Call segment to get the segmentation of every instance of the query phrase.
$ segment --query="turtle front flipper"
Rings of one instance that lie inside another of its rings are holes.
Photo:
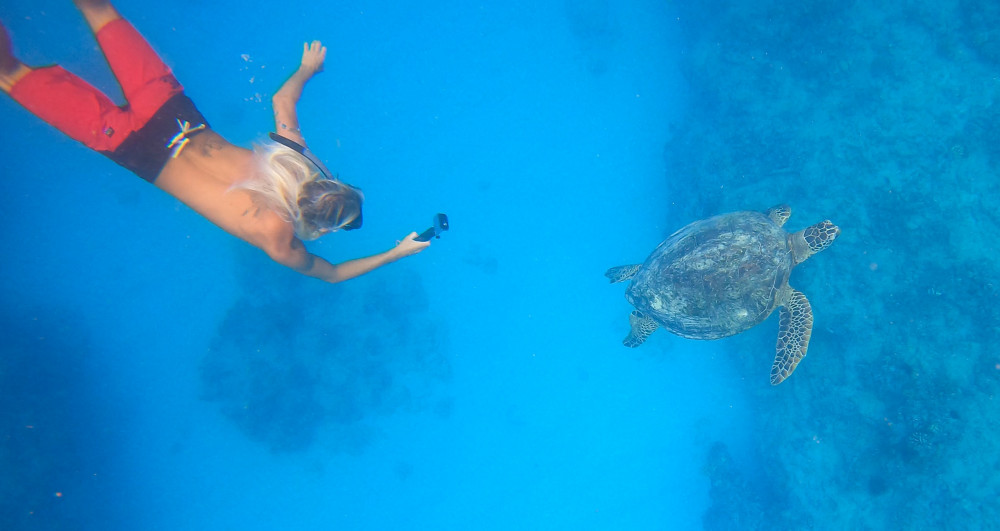
[[[656,321],[637,310],[633,310],[629,317],[631,328],[629,335],[623,341],[623,345],[632,348],[637,347],[643,343],[649,335],[653,333],[659,326]]]
[[[791,214],[791,207],[785,204],[781,204],[772,207],[765,211],[765,215],[771,219],[774,223],[780,227],[788,220]]]
[[[770,381],[772,385],[777,385],[790,376],[798,364],[806,355],[813,322],[812,308],[804,294],[788,286],[788,292],[779,311],[779,333],[776,346],[776,355],[771,371]]]
[[[616,283],[631,279],[634,276],[641,266],[641,264],[631,264],[633,265],[616,266],[607,270],[604,275],[610,279],[611,283]]]

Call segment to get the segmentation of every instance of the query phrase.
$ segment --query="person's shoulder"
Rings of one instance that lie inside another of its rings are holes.
[[[276,227],[273,233],[265,235],[257,245],[262,250],[274,261],[294,269],[301,269],[310,255],[301,240],[296,237],[293,230],[288,230],[284,227]]]
[[[275,245],[279,245],[290,246],[293,240],[297,239],[295,234],[294,225],[276,212],[262,208],[255,216],[255,223],[258,231],[264,239],[271,242]]]

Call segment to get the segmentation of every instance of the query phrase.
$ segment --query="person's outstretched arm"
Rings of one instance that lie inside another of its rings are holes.
[[[415,240],[417,233],[413,231],[391,249],[371,256],[350,260],[337,264],[332,264],[326,260],[307,251],[301,241],[296,238],[292,240],[291,245],[283,247],[279,252],[268,251],[269,256],[274,260],[303,274],[331,283],[335,283],[354,278],[404,257],[418,253],[430,245],[430,242],[420,242]]]
[[[281,87],[272,97],[272,102],[275,119],[275,133],[305,146],[305,141],[301,133],[296,111],[296,105],[301,97],[304,86],[314,75],[322,71],[326,53],[326,47],[322,46],[319,40],[309,43],[305,43],[301,63],[298,69]]]

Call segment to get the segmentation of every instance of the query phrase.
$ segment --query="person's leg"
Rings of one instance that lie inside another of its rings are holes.
[[[70,137],[97,151],[112,151],[124,138],[120,135],[114,135],[115,130],[126,131],[130,129],[130,116],[119,108],[104,94],[78,77],[58,66],[32,68],[20,62],[13,54],[10,38],[6,28],[0,23],[0,88],[29,111]]]
[[[128,110],[134,115],[137,127],[141,127],[171,97],[183,91],[183,87],[175,79],[171,71],[137,30],[106,0],[74,0],[93,32],[109,65],[115,76],[129,105]]]
[[[0,23],[0,90],[9,93],[14,84],[26,75],[31,72],[31,69],[22,63],[14,56],[10,37],[5,27]]]
[[[95,35],[106,25],[110,22],[123,18],[111,4],[109,0],[74,0],[75,4],[82,14]]]

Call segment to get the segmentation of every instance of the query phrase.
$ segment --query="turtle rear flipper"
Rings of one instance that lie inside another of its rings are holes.
[[[776,346],[776,355],[771,371],[770,381],[772,385],[777,385],[790,376],[795,369],[797,365],[806,354],[813,324],[813,319],[811,307],[805,295],[789,286],[787,295],[779,311],[779,333]]]
[[[629,335],[623,341],[623,345],[632,348],[637,347],[643,343],[649,335],[655,331],[659,326],[656,321],[637,310],[633,310],[629,317],[631,328]]]
[[[633,265],[616,266],[607,270],[604,274],[612,283],[620,282],[631,279],[637,272],[641,266],[641,264],[631,264]]]

